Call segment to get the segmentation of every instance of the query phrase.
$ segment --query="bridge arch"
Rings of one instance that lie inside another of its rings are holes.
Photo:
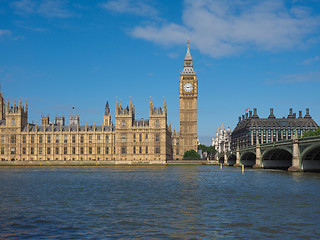
[[[252,167],[254,164],[255,166],[256,160],[256,156],[255,152],[249,151],[247,152],[245,152],[241,154],[240,158],[240,162],[242,165]]]
[[[305,149],[302,151],[300,156],[302,169],[305,171],[320,171],[320,143],[316,143],[309,146]]]
[[[265,151],[263,153],[261,156],[262,166],[265,168],[279,168],[288,169],[291,165],[292,167],[292,149],[291,149],[284,147],[275,147],[277,148],[272,148]]]
[[[224,164],[225,161],[224,156],[220,156],[219,159],[219,164]]]
[[[236,155],[232,154],[230,155],[229,155],[227,159],[227,163],[228,165],[232,166],[236,164]]]

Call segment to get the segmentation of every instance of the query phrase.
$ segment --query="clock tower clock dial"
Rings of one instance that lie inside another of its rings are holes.
[[[189,42],[188,43],[187,52],[184,61],[184,67],[180,75],[179,84],[180,108],[180,129],[179,150],[180,156],[176,156],[177,158],[182,159],[184,153],[189,150],[193,150],[197,151],[197,107],[198,85],[198,81],[196,73],[193,68],[193,60],[190,53]]]

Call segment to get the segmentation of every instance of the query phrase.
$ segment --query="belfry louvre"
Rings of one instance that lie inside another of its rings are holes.
[[[171,125],[167,123],[167,106],[164,100],[161,107],[155,107],[152,101],[149,102],[149,120],[135,120],[135,105],[130,101],[129,106],[123,106],[117,101],[115,109],[115,123],[112,122],[109,104],[106,104],[102,125],[80,125],[79,116],[70,115],[69,123],[66,127],[64,116],[55,116],[54,124],[50,122],[49,116],[41,116],[41,125],[28,123],[28,103],[23,105],[20,100],[17,104],[10,105],[9,100],[5,103],[3,96],[0,92],[0,161],[109,161],[110,163],[121,164],[146,163],[151,164],[165,164],[167,160],[175,158],[179,160],[183,158],[184,152],[192,149],[197,150],[197,103],[198,83],[188,44],[187,52],[184,62],[184,67],[179,80],[180,112],[180,132],[171,131]]]

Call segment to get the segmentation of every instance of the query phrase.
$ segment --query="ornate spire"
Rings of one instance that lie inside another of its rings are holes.
[[[110,110],[108,101],[107,100],[105,110],[105,114],[106,116],[110,114]]]
[[[185,58],[185,60],[192,60],[192,57],[190,52],[189,43],[189,39],[188,41],[187,52]]]
[[[193,62],[192,57],[190,51],[189,44],[189,40],[188,42],[187,51],[186,55],[184,59],[184,67],[182,73],[182,74],[187,75],[194,75],[195,73],[195,72],[193,68]]]

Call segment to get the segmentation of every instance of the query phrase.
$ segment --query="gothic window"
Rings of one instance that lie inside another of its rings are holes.
[[[160,126],[159,121],[160,120],[156,120],[156,127],[159,127]]]
[[[136,140],[136,134],[134,132],[133,137],[133,142],[137,141]]]
[[[59,136],[56,136],[55,141],[57,143],[59,143]]]
[[[76,140],[75,136],[72,136],[72,143],[75,143],[76,141]]]
[[[97,154],[100,155],[101,153],[100,154],[101,150],[100,152],[100,147],[97,147]]]
[[[106,135],[106,143],[109,143],[109,135]]]
[[[34,136],[31,136],[31,143],[34,143]]]
[[[23,147],[22,152],[23,155],[27,154],[26,153],[26,149],[27,148]]]
[[[76,148],[74,147],[72,147],[72,154],[76,154]]]
[[[47,143],[51,143],[51,136],[47,136]]]
[[[97,135],[97,143],[100,143],[101,141],[101,136],[99,135]]]
[[[139,151],[140,155],[142,152],[142,147],[140,146]]]
[[[83,134],[80,138],[80,142],[83,143],[84,143],[84,138]]]
[[[89,143],[92,143],[92,135],[89,135]]]
[[[16,143],[16,136],[15,135],[11,135],[11,143]]]
[[[176,155],[179,155],[179,148],[176,148]]]
[[[84,148],[82,146],[80,149],[80,154],[84,154]]]
[[[123,128],[126,124],[126,121],[124,120],[122,120],[122,126]]]
[[[133,154],[136,154],[136,147],[134,145],[133,150]]]
[[[126,154],[127,152],[127,151],[126,147],[122,146],[124,147],[121,147],[121,152],[122,154]]]
[[[148,154],[148,147],[146,147],[146,154]]]
[[[11,148],[11,154],[16,154],[16,148]]]
[[[155,140],[156,142],[160,142],[160,134],[155,134]]]
[[[39,136],[39,143],[42,144],[43,142],[43,137],[41,136]]]
[[[148,142],[148,134],[146,134],[146,142]]]
[[[40,155],[44,154],[41,152],[43,151],[41,146],[40,148],[39,146],[39,152],[38,150],[39,155]]]
[[[47,147],[47,154],[51,154],[51,148],[49,147]]]
[[[5,152],[4,151],[4,147],[2,147],[1,149],[1,153],[3,156]]]
[[[89,154],[92,154],[92,147],[89,147]]]
[[[35,154],[34,153],[34,147],[31,147],[31,155]]]
[[[26,136],[23,136],[23,143],[26,143]]]
[[[67,154],[67,147],[64,147],[64,154]]]
[[[67,135],[65,135],[64,138],[64,143],[67,143]]]
[[[155,149],[155,154],[160,154],[160,146],[156,146]]]
[[[55,150],[55,154],[59,154],[59,147],[56,147]]]
[[[16,125],[15,124],[15,119],[13,117],[12,122],[12,126]]]
[[[139,134],[139,141],[142,142],[142,134]]]

